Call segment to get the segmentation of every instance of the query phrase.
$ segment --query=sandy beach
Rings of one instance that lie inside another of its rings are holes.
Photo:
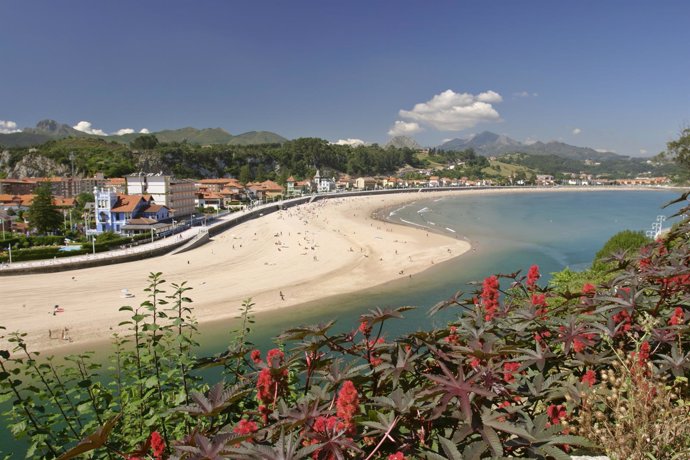
[[[412,276],[469,250],[470,246],[466,241],[420,229],[386,223],[372,218],[372,213],[378,209],[430,197],[431,193],[395,195],[324,200],[277,212],[226,231],[201,248],[185,253],[108,266],[46,274],[0,277],[3,316],[0,322],[8,331],[24,331],[31,349],[44,351],[107,340],[116,332],[123,332],[117,324],[128,319],[128,314],[117,310],[124,305],[136,306],[146,299],[147,275],[152,272],[162,272],[169,292],[171,283],[188,282],[196,318],[202,322],[234,317],[243,300],[252,297],[255,313],[284,308],[330,296],[358,291],[397,279]],[[135,297],[123,298],[123,288]],[[55,304],[62,310],[53,314]]]
[[[169,292],[171,283],[185,282],[194,289],[187,293],[193,300],[194,314],[200,323],[235,317],[243,300],[252,298],[257,313],[286,308],[335,295],[347,294],[420,273],[430,267],[461,255],[472,248],[468,242],[453,233],[441,234],[417,227],[388,223],[371,217],[376,211],[423,199],[477,194],[545,192],[545,189],[504,190],[503,189],[399,194],[323,200],[277,212],[233,228],[213,238],[211,242],[190,252],[101,267],[55,273],[0,277],[0,290],[3,316],[0,323],[7,331],[27,332],[26,340],[34,350],[54,350],[64,347],[84,349],[81,345],[109,340],[113,333],[124,331],[117,324],[128,319],[128,314],[117,310],[124,305],[137,306],[146,299],[147,276],[152,272],[162,272]],[[605,188],[560,188],[547,191],[599,191]],[[135,297],[123,298],[123,288]],[[59,305],[63,311],[53,314],[54,305]]]

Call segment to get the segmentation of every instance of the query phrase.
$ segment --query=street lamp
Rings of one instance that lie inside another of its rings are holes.
[[[2,232],[3,240],[4,242],[6,238],[5,233],[4,219],[0,218],[0,221],[2,225]]]

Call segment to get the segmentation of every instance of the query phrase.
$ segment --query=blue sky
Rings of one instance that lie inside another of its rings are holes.
[[[289,138],[312,136],[332,140],[355,138],[371,142],[386,143],[390,132],[409,133],[423,145],[438,145],[442,140],[490,130],[521,140],[554,140],[632,155],[656,154],[690,122],[690,1],[490,1],[228,1],[20,1],[0,0],[0,129],[5,132],[33,125],[40,119],[51,118],[75,126],[112,133],[124,128],[149,131],[185,127],[221,127],[234,134],[255,130],[270,130]]]

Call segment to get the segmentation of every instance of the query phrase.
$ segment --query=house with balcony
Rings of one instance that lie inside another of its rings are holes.
[[[316,173],[313,180],[317,193],[328,193],[334,191],[336,188],[336,182],[334,177],[321,176],[320,171],[317,169]]]
[[[164,205],[156,204],[151,195],[126,195],[118,194],[112,189],[94,189],[96,226],[95,233],[99,234],[105,232],[124,233],[130,231],[125,226],[137,219],[148,219],[148,226],[153,225],[163,220],[167,220],[170,216],[169,208]]]
[[[224,200],[223,196],[219,193],[210,191],[204,192],[198,192],[196,195],[195,204],[197,208],[212,208],[217,211],[221,208]]]

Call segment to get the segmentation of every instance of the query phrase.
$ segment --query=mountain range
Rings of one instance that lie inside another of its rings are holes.
[[[173,142],[185,142],[202,145],[218,144],[237,145],[270,144],[285,142],[287,139],[277,134],[267,131],[253,131],[237,135],[233,135],[221,128],[198,129],[189,127],[173,130],[166,130],[150,133],[157,137],[160,142],[168,143]],[[60,123],[54,120],[43,120],[38,122],[35,128],[26,128],[19,132],[4,134],[0,134],[0,146],[9,147],[28,147],[38,145],[53,140],[70,137],[83,138],[101,138],[120,143],[127,144],[143,134],[139,133],[134,133],[119,135],[101,136],[85,133],[65,124]]]
[[[588,160],[596,161],[627,158],[612,152],[601,151],[586,147],[579,147],[555,141],[526,143],[521,142],[504,135],[485,131],[465,138],[456,138],[445,142],[435,148],[439,150],[464,150],[472,148],[477,153],[484,156],[496,156],[509,153],[523,153],[539,155],[554,155],[565,158],[583,161]],[[234,135],[221,128],[211,128],[201,129],[186,127],[181,129],[165,130],[151,133],[162,143],[183,142],[200,145],[222,144],[227,145],[283,144],[287,139],[277,134],[267,131],[255,131]],[[133,133],[120,135],[100,136],[83,132],[53,120],[42,120],[33,128],[26,128],[19,132],[0,135],[0,147],[28,147],[42,144],[48,141],[70,137],[81,138],[99,138],[118,143],[129,144],[143,133]],[[393,138],[385,145],[400,148],[422,149],[420,145],[412,138],[405,136],[398,136]]]
[[[555,141],[526,143],[521,142],[504,135],[500,135],[489,131],[484,132],[465,138],[456,138],[445,142],[437,147],[438,150],[454,151],[465,150],[471,148],[477,153],[484,156],[491,156],[509,153],[525,153],[539,155],[555,155],[560,157],[578,160],[609,160],[624,157],[613,152],[601,151],[586,147],[579,147]]]

